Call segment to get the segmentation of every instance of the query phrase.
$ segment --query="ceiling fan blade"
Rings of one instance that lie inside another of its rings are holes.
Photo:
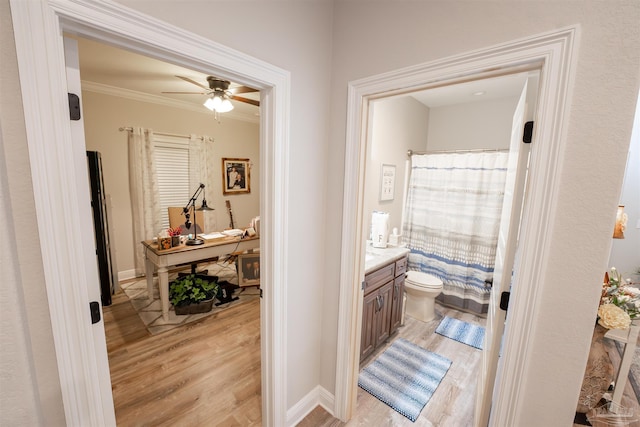
[[[260,102],[255,100],[243,97],[235,96],[230,97],[234,100],[250,104],[256,106],[260,106]]]
[[[167,94],[192,94],[207,95],[207,93],[203,92],[162,92],[160,93]]]
[[[258,92],[258,90],[256,89],[245,86],[239,86],[230,90],[234,94],[240,94],[245,93]]]
[[[209,90],[209,87],[204,86],[204,85],[193,80],[189,78],[182,76],[175,76],[183,80],[198,86],[206,90]]]

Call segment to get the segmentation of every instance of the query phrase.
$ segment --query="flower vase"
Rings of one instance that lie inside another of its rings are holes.
[[[596,324],[592,338],[591,346],[579,397],[578,404],[576,411],[580,413],[586,413],[597,406],[605,393],[606,393],[614,378],[614,368],[606,348],[604,341],[604,336],[608,331],[608,329],[598,324]]]
[[[174,247],[180,246],[180,235],[176,235],[178,236],[171,236],[171,246]]]

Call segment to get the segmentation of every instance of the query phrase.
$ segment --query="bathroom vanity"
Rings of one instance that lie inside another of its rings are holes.
[[[406,273],[408,249],[394,247],[383,249],[367,247],[365,267],[363,315],[360,352],[360,358],[361,362],[370,355],[392,335],[396,332],[402,321],[402,315],[405,273]]]

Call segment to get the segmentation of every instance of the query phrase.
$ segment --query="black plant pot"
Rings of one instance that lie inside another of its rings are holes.
[[[205,313],[212,310],[215,297],[209,298],[211,299],[201,301],[195,304],[184,305],[175,307],[175,311],[176,315],[184,315]]]

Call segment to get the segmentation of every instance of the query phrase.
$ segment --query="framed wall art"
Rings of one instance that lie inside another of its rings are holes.
[[[395,180],[396,166],[387,164],[382,164],[381,170],[380,187],[380,201],[390,201],[394,199]]]
[[[250,193],[250,163],[249,159],[229,158],[222,158],[222,172],[223,194],[225,195],[243,193]]]
[[[237,262],[238,282],[238,286],[242,287],[247,286],[260,286],[260,253],[248,253],[238,255]]]

